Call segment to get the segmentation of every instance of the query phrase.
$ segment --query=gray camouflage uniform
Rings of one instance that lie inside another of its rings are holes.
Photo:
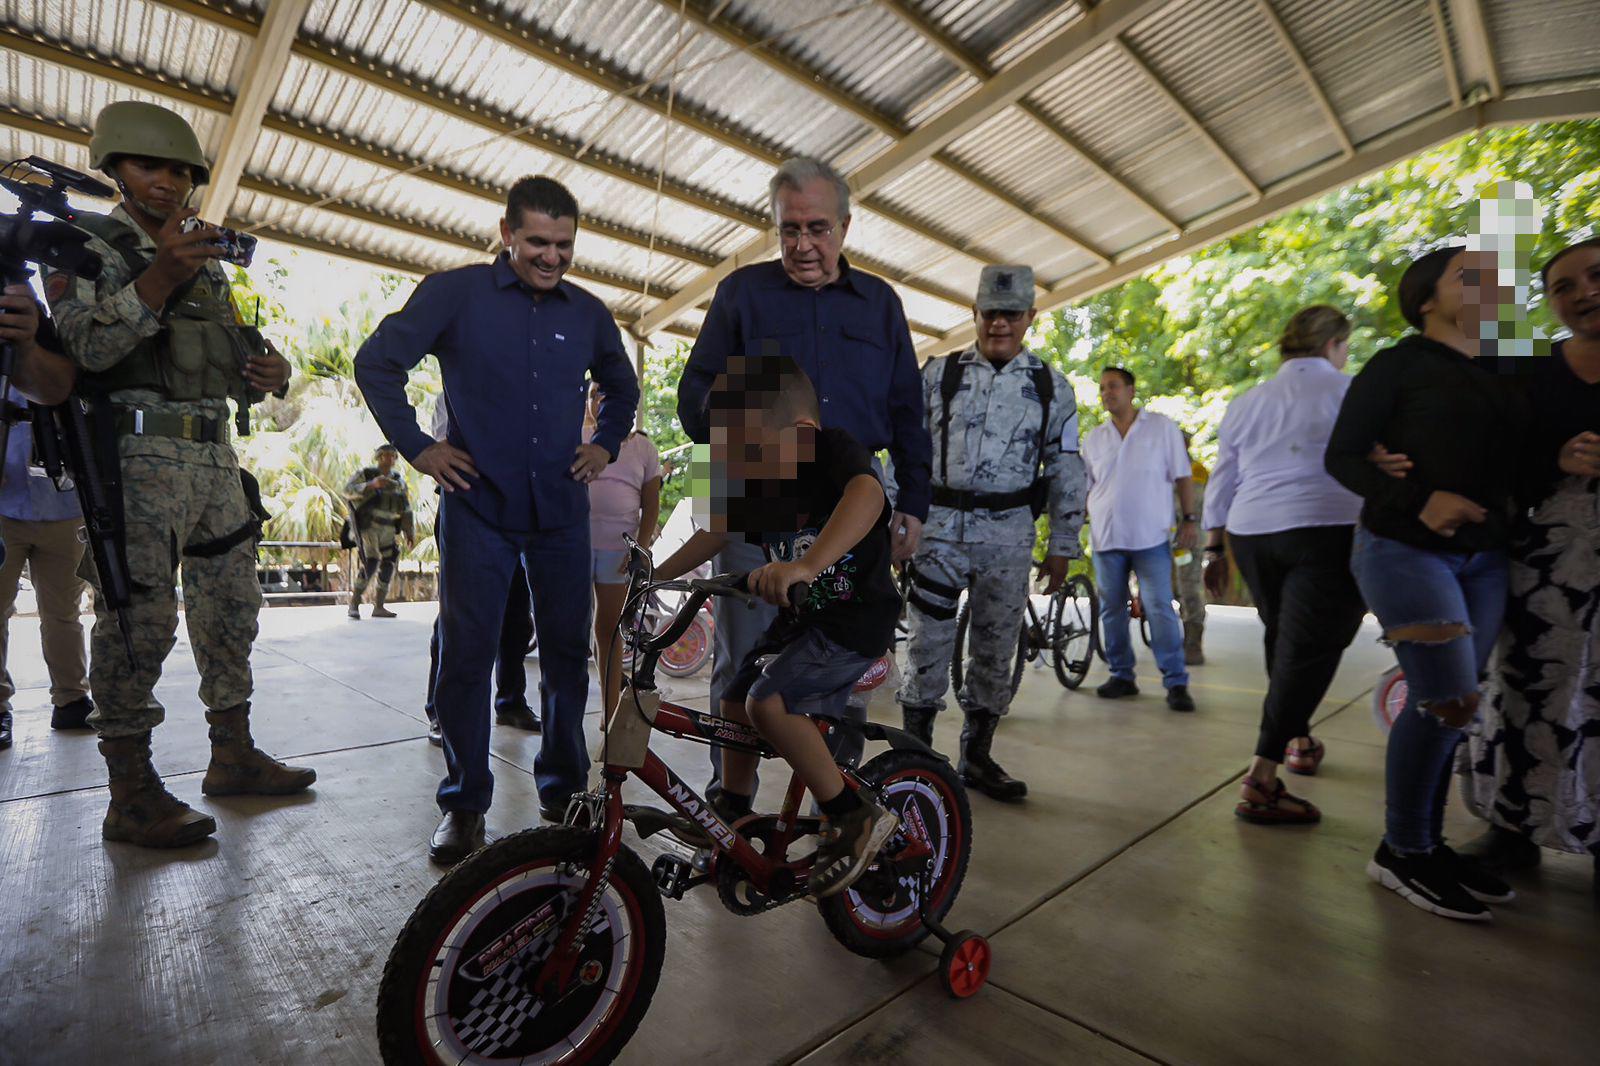
[[[1005,715],[1011,699],[1010,672],[1028,592],[1036,523],[1027,504],[1000,512],[985,510],[964,511],[933,504],[916,554],[909,616],[908,665],[897,699],[905,708],[942,708],[956,636],[958,596],[967,589],[970,608],[969,658],[959,698],[966,714]],[[1033,371],[1044,364],[1026,348],[998,371],[971,346],[963,352],[930,360],[923,369],[924,408],[933,440],[933,469],[938,483],[941,464],[942,379],[947,359],[958,358],[965,364],[960,386],[952,400],[946,488],[1001,494],[1027,488],[1039,474],[1041,405],[1035,391]],[[1049,555],[1080,556],[1079,534],[1083,523],[1086,479],[1078,444],[1078,420],[1072,387],[1061,374],[1051,370],[1054,392],[1044,439],[1043,470],[1048,479]]]
[[[175,589],[179,566],[182,570],[187,628],[200,676],[200,697],[206,708],[221,711],[246,703],[254,690],[249,659],[262,600],[255,564],[255,537],[247,538],[221,554],[207,557],[185,555],[184,548],[226,538],[252,523],[253,516],[242,487],[237,457],[230,443],[127,434],[118,438],[132,597],[128,612],[139,670],[130,669],[116,620],[95,588],[96,621],[91,636],[91,691],[98,707],[88,720],[103,738],[129,737],[149,731],[164,719],[164,708],[152,693],[175,639],[178,616]],[[102,372],[116,366],[139,344],[162,330],[164,322],[137,296],[128,264],[106,241],[95,236],[86,247],[100,257],[102,268],[97,281],[51,270],[45,277],[45,291],[66,353],[84,372]],[[107,398],[115,407],[153,414],[201,416],[231,425],[226,399],[170,400],[158,389],[113,390]],[[218,262],[206,262],[195,283],[210,300],[228,300],[228,279]],[[153,259],[157,245],[119,205],[109,215],[137,232],[139,250]],[[85,574],[96,587],[99,581],[86,557]]]

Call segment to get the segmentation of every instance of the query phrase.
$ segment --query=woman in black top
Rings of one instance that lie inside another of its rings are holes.
[[[1595,855],[1600,875],[1600,667],[1593,650],[1600,646],[1600,241],[1597,237],[1559,251],[1543,268],[1545,290],[1554,314],[1572,334],[1549,357],[1523,361],[1533,370],[1529,400],[1538,417],[1527,436],[1522,497],[1528,508],[1514,525],[1510,556],[1511,590],[1504,637],[1485,703],[1483,729],[1470,738],[1474,793],[1492,828],[1462,850],[1500,870],[1529,867],[1539,862],[1539,846]]]
[[[1479,707],[1478,682],[1501,625],[1507,592],[1507,561],[1515,448],[1519,427],[1513,391],[1499,374],[1475,362],[1480,321],[1493,321],[1501,295],[1494,286],[1493,257],[1454,247],[1428,253],[1410,266],[1398,286],[1402,314],[1418,330],[1375,356],[1351,383],[1324,456],[1327,472],[1364,499],[1350,564],[1364,598],[1381,623],[1408,680],[1409,700],[1390,733],[1386,758],[1386,834],[1367,870],[1370,877],[1420,907],[1453,918],[1487,920],[1485,903],[1511,899],[1511,889],[1443,845],[1442,818],[1453,754]],[[1391,478],[1367,459],[1375,444],[1408,456],[1413,466],[1404,478]]]

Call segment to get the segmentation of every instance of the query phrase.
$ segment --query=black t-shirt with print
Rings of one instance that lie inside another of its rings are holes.
[[[787,644],[800,633],[814,628],[838,645],[869,658],[880,656],[891,644],[901,604],[890,569],[889,504],[885,496],[878,521],[856,545],[812,582],[809,598],[798,614],[785,607],[762,639],[762,643]],[[796,529],[747,534],[745,540],[761,545],[770,561],[793,561],[803,557],[833,514],[849,481],[860,475],[874,476],[870,453],[847,432],[837,429],[817,430],[813,461],[801,464],[795,481],[784,486],[784,495],[798,503],[798,521]],[[774,515],[790,509],[773,505],[767,512]]]

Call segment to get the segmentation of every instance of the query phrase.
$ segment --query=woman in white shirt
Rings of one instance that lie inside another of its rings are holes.
[[[1310,718],[1326,694],[1342,655],[1361,625],[1366,609],[1349,567],[1352,540],[1362,500],[1325,473],[1323,455],[1350,380],[1341,372],[1348,358],[1349,321],[1338,309],[1320,304],[1302,309],[1292,317],[1279,341],[1283,362],[1274,378],[1233,399],[1218,430],[1219,456],[1207,489],[1203,510],[1207,532],[1205,582],[1214,597],[1225,593],[1230,575],[1224,532],[1265,627],[1265,650],[1269,683],[1255,755],[1243,781],[1236,815],[1257,824],[1304,824],[1319,821],[1320,813],[1312,803],[1289,793],[1277,773],[1282,762],[1294,773],[1315,774],[1326,749],[1309,735]]]

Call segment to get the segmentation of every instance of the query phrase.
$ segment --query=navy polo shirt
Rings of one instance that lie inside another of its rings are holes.
[[[780,353],[794,359],[810,378],[818,394],[823,427],[843,429],[872,452],[888,449],[899,489],[895,509],[925,521],[929,507],[932,445],[924,419],[921,379],[902,304],[893,289],[881,279],[853,268],[841,256],[839,280],[818,290],[793,283],[777,260],[747,266],[730,274],[718,287],[683,374],[678,391],[678,416],[688,435],[701,444],[709,440],[708,397],[714,381],[732,355],[760,355],[765,340],[776,340]]]
[[[592,378],[605,394],[594,439],[614,458],[631,427],[641,392],[612,314],[598,298],[565,280],[542,296],[521,283],[503,253],[491,264],[469,266],[425,277],[401,310],[386,317],[355,357],[355,379],[379,426],[409,462],[435,441],[419,424],[406,395],[408,372],[428,354],[437,356],[441,368],[451,444],[468,451],[480,476],[460,498],[489,523],[513,533],[560,527],[588,519],[588,490],[567,473],[580,443],[588,382]]]

